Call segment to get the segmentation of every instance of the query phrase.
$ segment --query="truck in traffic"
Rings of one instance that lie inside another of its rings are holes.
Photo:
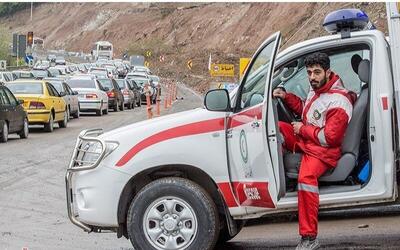
[[[113,46],[110,42],[106,41],[97,41],[96,43],[95,41],[92,51],[92,55],[95,61],[96,60],[101,59],[105,59],[112,60],[113,58]]]
[[[334,209],[347,207],[386,205],[397,201],[398,194],[400,102],[400,7],[398,3],[387,3],[387,11],[389,30],[389,39],[381,31],[368,29],[368,18],[364,12],[354,9],[340,10],[327,16],[324,27],[332,34],[298,43],[278,53],[282,33],[278,32],[266,39],[255,53],[236,92],[229,94],[226,89],[209,90],[204,99],[204,107],[133,124],[104,133],[101,129],[82,131],[77,140],[66,175],[67,207],[70,220],[85,231],[90,232],[114,231],[120,237],[127,237],[136,249],[212,249],[217,241],[222,242],[233,238],[241,229],[245,220],[264,216],[297,211],[297,194],[295,186],[301,155],[283,151],[277,121],[294,121],[298,119],[280,102],[271,97],[273,90],[279,86],[304,98],[310,88],[303,59],[309,54],[318,51],[327,53],[330,57],[332,70],[342,78],[346,87],[358,95],[342,146],[342,155],[337,166],[320,178],[320,209]],[[367,172],[361,177],[361,171]]]

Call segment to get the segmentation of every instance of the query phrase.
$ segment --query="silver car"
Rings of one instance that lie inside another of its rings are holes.
[[[106,93],[107,89],[104,89],[98,81],[94,77],[90,76],[81,76],[79,77],[73,77],[67,80],[67,84],[71,87],[71,89],[78,92],[79,108],[80,112],[96,112],[96,116],[101,116],[104,114],[108,114],[108,97]]]
[[[67,105],[67,112],[68,120],[70,120],[70,117],[79,118],[80,114],[79,107],[78,91],[73,91],[63,79],[57,78],[46,78],[44,80],[52,84],[55,88],[63,97],[63,98]],[[65,94],[64,96],[62,95]]]

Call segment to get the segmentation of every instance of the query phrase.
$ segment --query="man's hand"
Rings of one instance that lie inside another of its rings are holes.
[[[300,132],[300,130],[303,125],[303,123],[301,122],[294,122],[290,123],[292,124],[294,131],[295,134],[299,134]]]
[[[273,93],[273,97],[278,98],[285,99],[286,95],[286,93],[283,89],[278,87],[279,88],[274,89]]]

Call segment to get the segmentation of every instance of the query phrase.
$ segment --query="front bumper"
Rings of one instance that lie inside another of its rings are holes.
[[[103,161],[106,156],[106,142],[96,137],[103,132],[98,129],[82,131],[78,137],[72,157],[65,175],[66,186],[67,206],[68,216],[72,223],[83,229],[85,231],[90,232],[97,228],[114,228],[118,227],[118,221],[117,216],[119,199],[125,185],[129,180],[130,176],[121,172],[105,166]],[[78,156],[81,152],[88,152],[81,148],[83,142],[96,142],[101,144],[102,149],[97,160],[90,165],[86,165]]]

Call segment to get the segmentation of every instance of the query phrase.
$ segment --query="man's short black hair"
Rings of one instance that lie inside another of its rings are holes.
[[[330,60],[327,54],[326,53],[316,52],[306,57],[304,63],[306,67],[312,67],[310,66],[320,65],[325,71],[329,69],[330,69]]]

